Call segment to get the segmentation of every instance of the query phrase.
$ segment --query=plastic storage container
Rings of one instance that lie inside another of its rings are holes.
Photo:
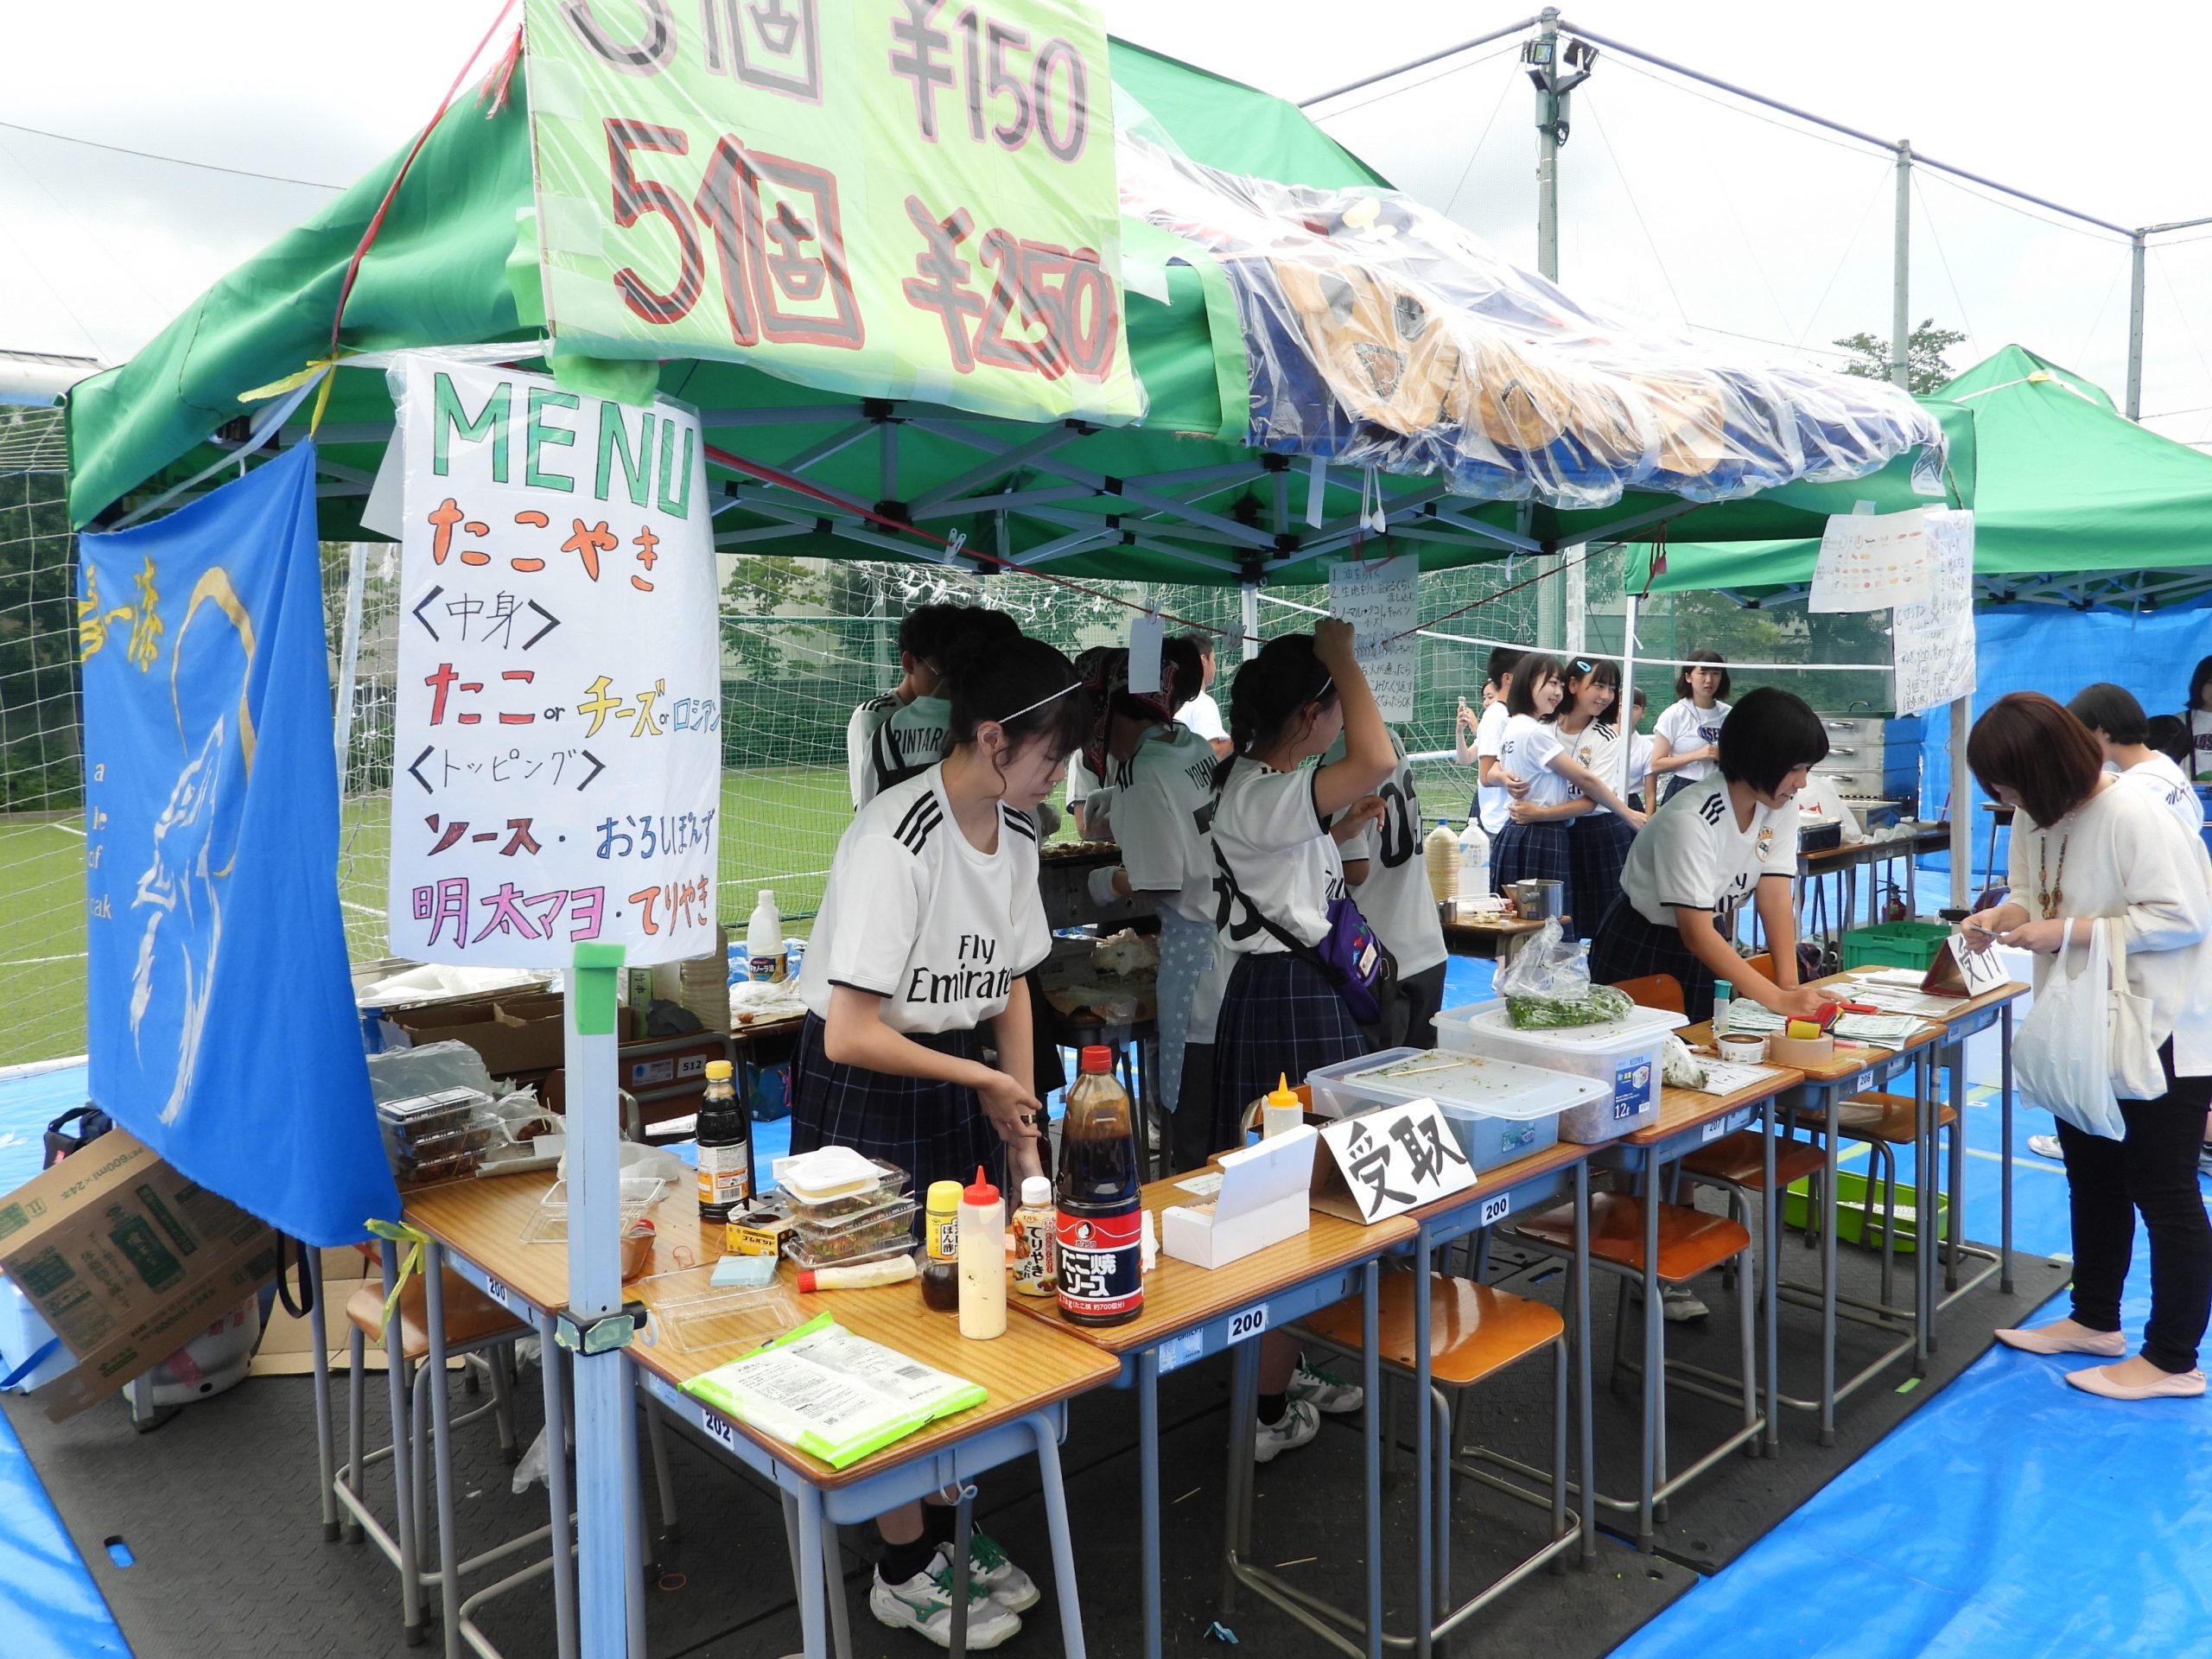
[[[786,1254],[802,1268],[813,1268],[873,1258],[890,1247],[910,1250],[915,1246],[913,1218],[919,1206],[910,1197],[894,1197],[888,1202],[827,1222],[815,1222],[795,1215],[792,1236],[786,1245]]]
[[[1343,1116],[1376,1106],[1401,1104],[1424,1098],[1434,1100],[1478,1173],[1547,1148],[1559,1139],[1560,1114],[1600,1099],[1599,1085],[1586,1078],[1525,1065],[1470,1054],[1399,1048],[1315,1071],[1308,1077],[1319,1112],[1325,1096],[1336,1109],[1326,1115]]]
[[[395,1101],[379,1101],[375,1108],[388,1160],[401,1185],[419,1185],[473,1175],[499,1133],[500,1124],[489,1097],[473,1089],[454,1088]]]
[[[1932,966],[1952,931],[1948,924],[1905,921],[1865,926],[1847,931],[1842,937],[1842,967],[1847,970],[1865,967],[1896,967],[1924,971]]]
[[[1502,999],[1441,1012],[1435,1020],[1440,1046],[1447,1052],[1478,1055],[1576,1075],[1604,1086],[1601,1096],[1564,1114],[1558,1127],[1560,1138],[1580,1144],[1600,1143],[1645,1128],[1656,1120],[1662,1086],[1661,1070],[1665,1035],[1687,1023],[1685,1015],[1666,1010],[1637,1007],[1624,1019],[1586,1027],[1518,1030],[1512,1027],[1505,1001]]]

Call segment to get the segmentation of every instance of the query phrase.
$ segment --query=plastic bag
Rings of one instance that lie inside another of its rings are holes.
[[[511,1491],[517,1496],[524,1495],[533,1484],[545,1484],[548,1479],[547,1431],[542,1427],[516,1465],[511,1479]]]
[[[1675,1034],[1669,1033],[1665,1038],[1662,1051],[1662,1071],[1663,1083],[1669,1087],[1702,1089],[1707,1080],[1707,1074],[1701,1059]]]
[[[1627,1017],[1634,1005],[1625,994],[1610,987],[1592,985],[1584,943],[1564,938],[1557,918],[1546,920],[1539,934],[1524,941],[1495,982],[1496,989],[1505,997],[1511,1022],[1516,1029],[1560,1028],[1602,1023]]]
[[[2125,1139],[2126,1128],[2113,1090],[2111,1063],[2113,1007],[2105,927],[2097,925],[2075,969],[2076,951],[2063,946],[2021,1028],[2014,1052],[2015,1070],[2022,1093],[2085,1133],[2116,1141]]]
[[[456,1088],[467,1088],[493,1098],[499,1095],[477,1050],[456,1040],[445,1040],[367,1057],[373,1099],[380,1103],[391,1103]]]

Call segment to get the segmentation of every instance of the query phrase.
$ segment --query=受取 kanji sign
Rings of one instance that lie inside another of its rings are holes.
[[[702,441],[696,416],[664,399],[647,409],[568,392],[540,377],[410,356],[395,372],[404,466],[403,571],[392,792],[389,929],[395,954],[434,962],[541,967],[565,963],[579,941],[619,941],[636,963],[680,960],[713,949],[721,745],[716,590]]]
[[[1373,1110],[1326,1126],[1320,1134],[1339,1177],[1365,1224],[1384,1219],[1476,1185],[1472,1166],[1434,1102],[1425,1100]]]
[[[565,347],[604,357],[736,359],[789,379],[862,396],[912,397],[1014,418],[1129,421],[1142,413],[1143,397],[1128,364],[1120,278],[1120,219],[1106,38],[1094,4],[1070,0],[528,0],[525,13],[539,236],[548,326]]]

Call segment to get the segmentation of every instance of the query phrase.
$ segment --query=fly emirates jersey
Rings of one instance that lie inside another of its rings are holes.
[[[977,850],[960,830],[943,790],[941,767],[935,766],[877,795],[859,812],[840,842],[798,988],[798,997],[811,1012],[826,1018],[833,987],[843,985],[879,995],[883,1023],[906,1034],[932,1034],[976,1028],[1004,1010],[1014,982],[1047,957],[1051,937],[1040,901],[1037,830],[1023,815],[1000,805],[997,849],[988,854]]]

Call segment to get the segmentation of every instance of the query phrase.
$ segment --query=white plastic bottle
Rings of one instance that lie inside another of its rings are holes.
[[[989,1340],[1003,1335],[1006,1327],[1007,1265],[1005,1250],[1005,1217],[1000,1193],[979,1166],[974,1183],[963,1190],[957,1224],[958,1325],[962,1338]]]
[[[760,890],[757,904],[747,922],[748,979],[756,982],[780,982],[787,978],[787,959],[781,921],[772,890]]]
[[[1459,838],[1459,902],[1463,906],[1474,906],[1491,896],[1491,842],[1478,819],[1471,817]]]

